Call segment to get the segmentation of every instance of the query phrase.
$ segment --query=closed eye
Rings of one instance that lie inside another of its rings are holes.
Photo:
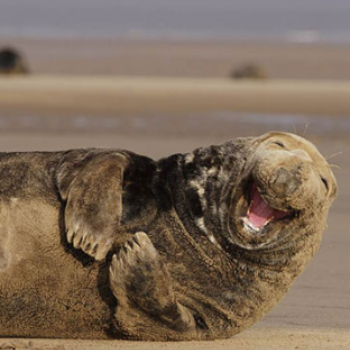
[[[321,175],[321,180],[325,187],[327,191],[329,190],[329,186],[327,180],[323,177]]]
[[[273,143],[281,147],[281,148],[285,148],[285,146],[282,142],[278,141],[274,141]]]

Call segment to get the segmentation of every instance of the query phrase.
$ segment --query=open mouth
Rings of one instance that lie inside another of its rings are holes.
[[[254,183],[250,187],[249,205],[248,210],[245,217],[241,218],[246,229],[255,233],[262,233],[263,229],[268,225],[277,221],[294,216],[295,212],[291,210],[282,211],[274,208],[262,197],[256,184]]]

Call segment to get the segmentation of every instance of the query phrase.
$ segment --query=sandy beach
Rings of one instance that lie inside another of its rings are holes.
[[[271,79],[350,80],[350,46],[318,43],[308,45],[300,43],[293,43],[241,41],[212,41],[208,40],[198,41],[161,40],[83,39],[47,39],[23,38],[0,36],[0,47],[9,45],[18,49],[25,55],[31,70],[34,74],[101,75],[144,77],[191,77],[226,78],[230,76],[232,71],[243,64],[254,63],[264,68]]]
[[[112,115],[149,114],[171,112],[177,113],[223,111],[258,113],[300,114],[313,115],[343,115],[347,116],[350,109],[350,83],[330,81],[301,81],[297,82],[293,80],[265,81],[245,81],[235,82],[225,79],[153,78],[132,78],[94,77],[84,76],[80,77],[56,76],[30,76],[23,78],[12,77],[0,79],[0,110],[7,113],[44,114],[69,115],[73,114],[96,115]]]
[[[14,349],[23,350],[27,349],[36,350],[96,350],[117,350],[142,349],[147,350],[156,349],[179,350],[190,349],[199,350],[209,350],[213,349],[218,350],[234,349],[247,350],[258,350],[302,349],[323,350],[342,349],[347,350],[349,347],[349,339],[348,330],[338,330],[330,329],[316,330],[312,328],[294,329],[282,328],[280,329],[263,329],[249,330],[229,340],[222,340],[206,342],[187,342],[177,343],[141,342],[115,341],[63,340],[48,340],[40,339],[26,340],[4,339],[3,347],[0,349]]]
[[[339,183],[340,192],[329,217],[329,227],[325,235],[321,249],[303,274],[296,282],[283,301],[265,318],[252,328],[229,340],[204,343],[142,343],[113,341],[45,340],[3,339],[0,343],[16,345],[16,349],[96,349],[107,350],[111,349],[148,348],[186,349],[190,346],[195,349],[211,348],[215,349],[234,348],[245,350],[254,349],[348,349],[350,342],[350,292],[350,282],[349,278],[350,268],[348,250],[350,239],[348,232],[348,221],[350,189],[347,184],[350,173],[350,163],[348,155],[350,151],[349,139],[345,137],[328,138],[318,132],[317,120],[309,125],[308,138],[315,142],[324,154],[329,156],[342,151],[343,153],[330,160],[342,168],[334,170]],[[52,150],[85,147],[103,147],[128,149],[157,158],[177,152],[186,152],[196,147],[221,142],[238,136],[259,134],[271,129],[269,124],[262,123],[256,126],[255,130],[248,133],[244,120],[236,123],[236,127],[217,134],[205,134],[193,136],[190,128],[180,134],[168,133],[163,125],[164,132],[158,138],[151,134],[145,135],[138,130],[123,136],[123,129],[116,133],[82,132],[63,132],[59,134],[50,132],[9,132],[0,134],[0,148],[4,151]],[[170,117],[165,120],[176,128],[177,120]]]
[[[125,49],[128,45],[143,52],[135,55],[123,69],[110,71],[125,78],[100,77],[108,71],[102,58],[90,57],[87,64],[77,52],[76,64],[67,68],[62,46],[53,47],[57,61],[49,63],[52,51],[44,49],[43,43],[25,41],[22,46],[29,52],[36,52],[38,59],[32,66],[39,76],[24,78],[0,78],[0,151],[54,150],[85,147],[102,147],[127,149],[157,158],[178,152],[190,151],[196,147],[219,143],[239,136],[258,135],[274,129],[303,134],[317,145],[330,162],[338,166],[334,169],[339,185],[339,195],[332,209],[321,249],[278,307],[252,328],[229,340],[200,343],[145,343],[110,341],[0,339],[0,349],[99,349],[103,350],[140,348],[145,349],[210,349],[350,349],[350,259],[349,254],[350,238],[348,226],[350,206],[350,187],[348,181],[350,174],[350,82],[334,81],[350,79],[350,47],[280,47],[246,44],[239,46],[240,57],[264,57],[269,66],[276,67],[276,76],[280,81],[236,83],[227,80],[218,60],[223,54],[228,69],[228,57],[232,57],[231,50],[214,57],[209,55],[215,44],[172,44],[172,54],[166,44],[157,43],[159,58],[166,53],[173,57],[187,57],[170,65],[156,68],[150,46],[137,48],[133,43],[122,43]],[[312,62],[317,56],[320,63],[317,69],[299,60],[287,70],[281,63],[303,52]],[[203,55],[210,62],[205,69],[205,80],[203,71],[188,64],[188,56]],[[306,70],[308,81],[289,80],[300,78]],[[181,76],[187,79],[160,78],[166,76]],[[153,79],[139,78],[153,73]],[[139,66],[142,57],[146,58],[144,65]],[[92,69],[92,62],[97,62],[97,69]],[[330,68],[336,59],[341,63]],[[89,43],[80,42],[81,47]],[[208,66],[212,67],[210,76]],[[275,65],[277,59],[281,65]],[[189,70],[182,70],[185,65]]]

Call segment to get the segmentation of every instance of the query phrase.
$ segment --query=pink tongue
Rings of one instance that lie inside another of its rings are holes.
[[[284,217],[289,213],[280,211],[271,207],[261,196],[259,192],[256,184],[252,185],[251,200],[251,204],[250,209],[248,212],[248,219],[255,227],[260,228],[265,225],[268,220],[272,218],[279,219]]]

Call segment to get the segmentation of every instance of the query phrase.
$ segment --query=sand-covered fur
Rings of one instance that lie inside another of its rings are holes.
[[[282,133],[270,133],[257,138],[242,138],[220,145],[196,150],[192,153],[175,155],[156,161],[125,151],[95,150],[80,150],[51,153],[20,153],[0,154],[0,244],[0,336],[104,338],[108,336],[150,340],[210,339],[230,336],[248,327],[266,314],[284,295],[319,247],[329,208],[336,195],[337,185],[329,166],[313,145],[298,136]]]

